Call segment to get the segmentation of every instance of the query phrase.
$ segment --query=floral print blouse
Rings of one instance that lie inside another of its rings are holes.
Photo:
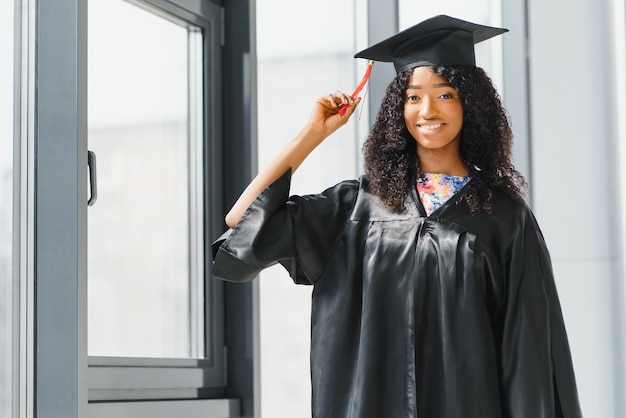
[[[416,181],[417,190],[424,208],[428,217],[438,208],[466,185],[470,181],[471,177],[453,176],[445,174],[431,173],[420,173]]]

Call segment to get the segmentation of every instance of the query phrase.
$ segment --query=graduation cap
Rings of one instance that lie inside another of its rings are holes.
[[[423,21],[357,53],[354,58],[365,58],[376,61],[393,62],[397,74],[412,67],[421,66],[476,65],[475,61],[474,44],[478,43],[508,31],[507,29],[481,25],[444,15],[439,15]]]

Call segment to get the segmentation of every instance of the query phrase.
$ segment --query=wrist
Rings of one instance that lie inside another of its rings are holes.
[[[318,126],[309,122],[302,128],[298,137],[304,142],[313,144],[317,145],[324,141],[324,140],[330,135]]]

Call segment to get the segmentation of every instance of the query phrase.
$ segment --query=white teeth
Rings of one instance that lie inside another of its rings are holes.
[[[437,123],[439,124],[425,125],[419,125],[419,127],[428,130],[434,130],[439,128],[443,126],[443,123]]]

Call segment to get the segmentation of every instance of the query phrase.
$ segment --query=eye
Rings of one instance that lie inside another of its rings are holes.
[[[409,102],[411,102],[419,100],[419,97],[417,95],[413,94],[408,94],[406,97],[406,101]]]
[[[450,99],[454,98],[454,95],[451,93],[445,93],[441,95],[440,98],[445,99]]]

